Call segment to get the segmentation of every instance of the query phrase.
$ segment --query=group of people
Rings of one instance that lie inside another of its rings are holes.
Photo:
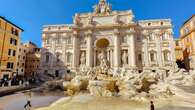
[[[35,83],[36,79],[34,77],[30,78],[18,76],[15,76],[11,78],[5,78],[7,77],[0,79],[0,87],[12,86],[23,85],[29,85],[31,83]]]

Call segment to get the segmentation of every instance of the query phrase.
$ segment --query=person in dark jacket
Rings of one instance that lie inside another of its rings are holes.
[[[153,101],[149,102],[151,103],[150,110],[155,110]]]
[[[28,99],[27,104],[26,103],[24,107],[26,110],[27,106],[31,107],[31,101],[29,100]]]

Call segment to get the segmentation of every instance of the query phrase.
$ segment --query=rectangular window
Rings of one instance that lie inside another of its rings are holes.
[[[7,68],[10,68],[10,62],[7,63]]]
[[[59,70],[56,70],[55,72],[55,76],[58,77],[59,77]]]
[[[14,28],[12,26],[11,31],[11,33],[14,34]]]
[[[16,51],[14,49],[13,51],[13,56],[17,55],[16,54]]]
[[[141,61],[142,61],[142,54],[139,54],[138,56],[138,60]]]
[[[49,55],[46,55],[46,63],[49,63]]]
[[[10,44],[12,44],[13,40],[13,38],[10,38]]]
[[[16,36],[20,35],[19,34],[18,30],[13,28],[12,26],[11,31],[11,33]]]
[[[8,62],[7,65],[8,70],[9,69],[13,69],[14,65],[14,63]]]
[[[150,53],[150,58],[153,63],[155,61],[155,57],[154,53]]]
[[[72,40],[71,42],[71,37],[68,37],[66,40],[66,44],[71,44]]]
[[[19,34],[18,35],[18,30],[15,30],[15,35],[18,36]]]
[[[57,38],[56,39],[56,44],[61,44],[61,38],[59,37]]]
[[[11,63],[11,69],[15,68],[14,67],[14,63]]]
[[[12,38],[10,38],[10,44],[17,45],[17,40]]]
[[[11,55],[11,51],[13,50],[9,49],[8,54],[9,55]]]
[[[14,45],[17,45],[17,40],[15,40],[14,43]]]

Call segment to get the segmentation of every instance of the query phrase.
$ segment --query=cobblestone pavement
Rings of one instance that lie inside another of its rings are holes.
[[[0,110],[25,110],[24,107],[25,103],[26,105],[27,96],[25,94],[21,93],[16,93],[18,94],[13,94],[8,96],[0,97]],[[53,102],[60,98],[59,96],[39,96],[35,95],[37,96],[32,96],[32,100],[31,101],[33,108],[41,107],[49,105]]]

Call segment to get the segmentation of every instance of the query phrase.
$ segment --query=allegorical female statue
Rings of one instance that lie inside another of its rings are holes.
[[[123,65],[127,65],[128,63],[127,59],[128,61],[128,56],[126,51],[124,51],[122,55],[122,63]]]
[[[82,52],[81,55],[80,59],[81,65],[85,65],[86,63],[86,61],[85,52]]]

